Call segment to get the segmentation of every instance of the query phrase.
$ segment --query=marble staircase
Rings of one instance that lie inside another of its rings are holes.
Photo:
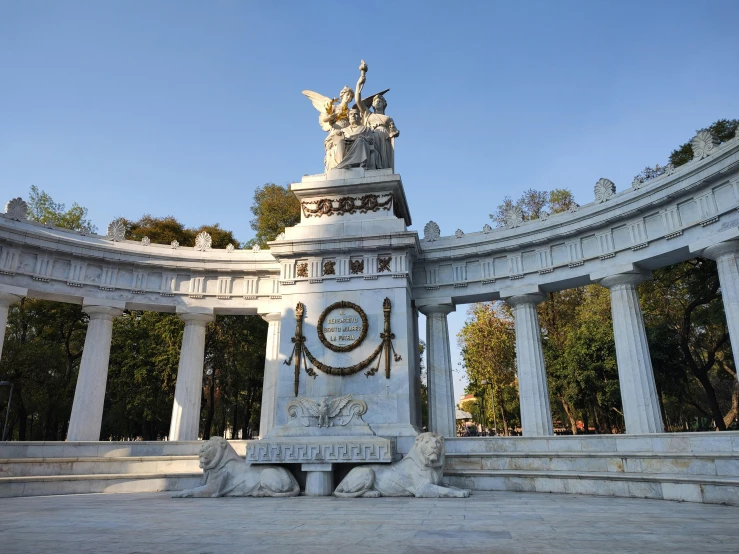
[[[531,491],[647,498],[739,505],[739,432],[714,433],[655,434],[647,435],[592,435],[578,436],[463,438],[446,439],[445,477],[452,485],[479,490]]]
[[[168,490],[179,490],[196,486],[200,483],[202,472],[199,467],[198,452],[202,442],[198,441],[165,442],[159,441],[134,441],[130,442],[13,442],[0,444],[0,497],[32,496],[66,494],[97,493],[150,492]],[[247,441],[230,441],[240,455],[245,456]]]

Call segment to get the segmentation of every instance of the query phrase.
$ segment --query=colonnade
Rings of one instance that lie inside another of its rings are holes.
[[[629,271],[593,279],[601,285],[609,289],[619,378],[626,432],[630,434],[660,433],[664,429],[640,304],[636,286],[651,274],[635,268]],[[83,309],[90,318],[76,386],[67,441],[98,441],[100,436],[114,318],[123,314],[123,305],[106,306],[83,302]],[[524,436],[545,436],[553,434],[552,420],[540,328],[536,306],[545,299],[543,294],[527,293],[502,298],[513,308],[516,339],[516,352],[522,428]],[[177,315],[185,322],[169,436],[170,440],[197,440],[199,429],[206,325],[214,318],[212,312],[183,311]],[[444,436],[454,436],[456,432],[455,409],[450,343],[447,315],[456,309],[452,303],[419,305],[419,310],[426,315],[426,338],[428,378],[429,429]],[[735,352],[739,352],[739,239],[706,248],[701,254],[716,261],[730,337]],[[279,364],[280,312],[261,316],[269,323],[266,354],[260,435],[265,436],[273,427]],[[26,289],[2,285],[0,289],[0,357],[3,349],[9,307],[29,293]]]
[[[626,433],[631,434],[661,433],[664,428],[644,324],[636,286],[652,276],[649,272],[634,268],[628,271],[593,279],[599,284],[609,289],[611,304],[615,346]],[[539,322],[536,307],[545,297],[540,294],[522,294],[502,298],[513,307],[516,339],[516,356],[523,436],[545,436],[553,434],[552,420]],[[452,383],[452,372],[447,314],[455,310],[451,303],[418,307],[427,317],[429,430],[447,436],[455,436],[456,428]],[[734,353],[739,352],[739,241],[734,240],[706,248],[700,255],[716,261],[727,322]]]
[[[114,319],[123,314],[123,306],[99,305],[83,302],[82,310],[88,314],[89,320],[74,396],[67,437],[67,441],[99,441],[100,437],[109,364]],[[170,427],[169,440],[185,441],[198,439],[200,422],[206,325],[215,319],[212,312],[182,311],[177,315],[185,324],[183,333]],[[273,313],[262,316],[269,324],[264,390],[265,398],[262,405],[262,436],[274,425],[272,413],[275,399],[278,364],[280,313]],[[0,357],[2,352],[10,306],[27,295],[27,289],[0,285]]]

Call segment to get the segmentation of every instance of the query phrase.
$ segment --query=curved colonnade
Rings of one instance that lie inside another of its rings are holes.
[[[618,368],[627,434],[658,433],[664,431],[636,286],[651,275],[649,271],[701,255],[716,260],[729,331],[734,351],[739,351],[739,240],[739,139],[712,148],[710,154],[697,150],[694,160],[649,181],[615,194],[615,187],[604,189],[602,178],[595,187],[596,201],[561,214],[524,222],[509,211],[506,228],[467,234],[460,230],[453,236],[439,237],[436,224],[430,223],[421,242],[421,255],[413,266],[413,294],[416,306],[424,313],[447,314],[459,304],[503,299],[514,308],[521,415],[524,436],[552,435],[551,413],[536,308],[536,304],[544,300],[544,293],[595,283],[610,289]],[[443,325],[430,324],[426,343],[430,353],[438,350],[435,342],[450,344]],[[429,358],[429,374],[450,372],[447,362]],[[442,409],[448,412],[447,425],[454,412],[453,402]],[[430,392],[430,401],[437,398]]]
[[[506,227],[442,237],[433,221],[426,226],[423,236],[410,240],[402,228],[408,256],[393,264],[392,277],[408,278],[415,309],[427,315],[427,337],[430,430],[451,438],[455,433],[455,409],[447,316],[459,304],[504,299],[514,308],[521,415],[524,437],[552,436],[552,420],[536,305],[550,292],[597,282],[610,290],[619,375],[627,434],[640,435],[664,432],[636,287],[653,269],[701,255],[716,259],[732,346],[739,349],[739,138],[720,145],[713,138],[699,135],[693,142],[695,157],[690,163],[618,193],[611,182],[603,178],[595,186],[595,202],[527,223],[514,210],[506,214]],[[99,439],[113,320],[126,309],[176,313],[185,323],[169,440],[197,440],[202,382],[205,325],[217,314],[260,315],[269,322],[263,401],[262,431],[273,428],[277,366],[288,354],[278,347],[282,312],[280,287],[315,278],[314,270],[296,271],[295,253],[301,251],[301,240],[283,236],[271,244],[274,251],[213,250],[206,239],[193,248],[126,241],[114,221],[105,236],[84,235],[27,221],[24,202],[15,198],[0,219],[0,355],[9,306],[24,296],[80,304],[90,317],[69,428],[68,441],[95,441]],[[349,251],[338,254],[336,281],[348,281]],[[729,452],[739,452],[739,440],[726,435]],[[460,445],[451,450],[470,456]]]

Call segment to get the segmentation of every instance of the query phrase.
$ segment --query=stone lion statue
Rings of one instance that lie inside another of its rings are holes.
[[[410,496],[432,498],[448,497],[463,498],[470,496],[470,490],[441,485],[444,462],[444,447],[443,438],[439,435],[427,432],[418,435],[410,452],[401,460],[390,465],[376,464],[353,468],[335,490],[334,495],[340,497]]]
[[[200,465],[204,473],[202,486],[175,493],[172,498],[201,497],[222,497],[226,496],[237,497],[249,496],[260,497],[283,497],[298,496],[301,489],[291,473],[285,469],[277,466],[247,464],[235,451],[227,441],[220,437],[213,437],[202,445],[199,452]]]

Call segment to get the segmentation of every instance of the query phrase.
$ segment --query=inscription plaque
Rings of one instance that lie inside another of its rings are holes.
[[[366,315],[360,306],[350,302],[340,301],[330,305],[321,313],[317,325],[319,339],[323,345],[335,352],[348,352],[358,347],[367,336],[368,324]]]

